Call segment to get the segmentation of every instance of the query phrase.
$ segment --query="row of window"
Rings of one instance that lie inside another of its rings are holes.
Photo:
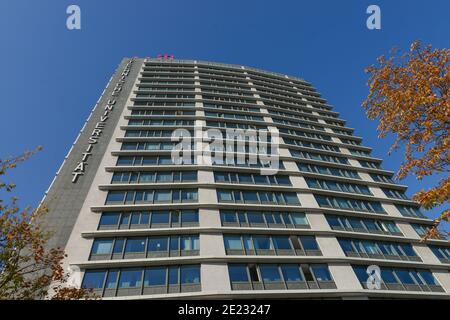
[[[429,291],[443,292],[444,291],[430,271],[426,270],[406,269],[401,268],[381,267],[381,289],[388,290]],[[364,288],[367,288],[367,282],[369,274],[367,271],[367,266],[355,265],[353,268],[356,275]]]
[[[365,150],[354,149],[348,148],[348,149],[352,155],[368,157],[370,156],[370,152]]]
[[[197,171],[175,171],[143,172],[137,172],[134,171],[130,172],[114,172],[111,183],[169,183],[192,182],[197,182]]]
[[[303,151],[291,149],[289,149],[290,153],[294,157],[313,160],[333,163],[344,164],[349,164],[348,160],[347,158],[328,155]]]
[[[317,195],[315,195],[315,198],[318,203],[320,207],[328,208],[332,208],[345,210],[349,210],[362,211],[376,213],[385,213],[385,212],[382,206],[379,202],[362,200],[356,199],[337,197]]]
[[[352,136],[352,130],[345,130],[334,128],[332,128],[332,130],[334,133],[343,135]]]
[[[359,141],[355,140],[351,139],[353,140],[348,139],[340,138],[341,142],[345,144],[355,145],[359,145],[362,143]]]
[[[184,156],[174,161],[170,155],[160,155],[158,156],[119,156],[116,165],[119,166],[141,166],[164,165],[169,165],[178,164],[176,165],[184,164],[188,165],[196,163],[194,157],[186,158]],[[181,163],[180,160],[184,160]]]
[[[136,97],[139,98],[143,97],[148,98],[152,98],[173,99],[194,99],[195,97],[195,95],[191,94],[160,94],[148,93],[144,93],[141,91],[136,94]]]
[[[263,130],[267,130],[266,126],[257,125],[245,123],[239,123],[220,121],[213,121],[207,120],[206,122],[206,126],[211,127],[229,128],[236,129],[244,129]]]
[[[325,129],[324,127],[311,124],[301,123],[302,122],[292,121],[283,119],[275,118],[277,117],[272,117],[273,122],[277,124],[287,125],[301,128],[305,128],[314,130],[325,131]]]
[[[164,165],[171,165],[175,164],[180,165],[191,165],[197,163],[194,156],[188,157],[184,156],[176,159],[176,161],[167,155],[162,155],[158,156],[119,156],[117,162],[117,166],[141,166]],[[260,158],[256,159],[248,157],[233,155],[233,158],[228,155],[222,155],[219,157],[213,153],[211,159],[214,165],[259,168],[268,167],[272,166],[270,161],[262,161]],[[280,161],[278,165],[280,169],[284,169],[284,164]]]
[[[327,222],[333,230],[343,230],[347,231],[368,233],[381,234],[398,235],[402,235],[400,230],[395,223],[390,221],[384,220],[378,220],[366,218],[351,217],[332,215],[326,215]]]
[[[379,174],[370,173],[370,175],[374,181],[378,182],[387,183],[394,183],[390,176],[383,175]]]
[[[205,111],[205,116],[208,117],[220,118],[229,119],[245,120],[256,121],[264,121],[264,118],[261,116],[250,115],[233,113],[222,113],[207,111]]]
[[[200,265],[183,265],[181,266],[161,266],[142,268],[127,268],[104,270],[86,270],[82,283],[82,288],[87,288],[94,289],[94,292],[105,297],[118,296],[124,296],[161,293],[174,293],[181,292],[200,291]]]
[[[217,192],[218,201],[221,202],[244,203],[249,204],[253,203],[256,204],[263,204],[286,205],[296,205],[300,204],[296,192],[280,192],[264,191],[242,190],[232,190],[218,189]]]
[[[103,212],[100,219],[98,228],[99,230],[110,229],[127,229],[146,228],[150,228],[194,226],[198,226],[199,221],[198,210],[191,210],[183,209],[181,210],[172,210],[144,211],[122,212]]]
[[[323,264],[260,264],[256,265],[252,264],[247,265],[243,264],[229,264],[228,268],[231,285],[233,290],[260,290],[283,289],[329,289],[336,288],[327,265]]]
[[[203,87],[201,89],[202,94],[206,93],[210,94],[229,95],[236,96],[249,97],[253,97],[253,93],[251,92],[245,92],[233,90],[211,89]]]
[[[271,141],[271,136],[268,131],[264,130],[263,131],[249,130],[242,130],[238,129],[232,130],[228,130],[210,129],[206,132],[205,139],[214,139],[214,141],[221,139],[226,139],[238,141],[249,141],[253,142],[260,141],[268,143]],[[214,148],[214,145],[210,146]]]
[[[418,207],[416,207],[405,205],[399,205],[395,204],[396,207],[403,216],[409,217],[422,218],[426,218],[426,216],[422,213]]]
[[[179,107],[195,107],[195,102],[189,102],[161,101],[134,101],[134,106],[160,106]]]
[[[358,160],[362,167],[376,169],[381,169],[381,167],[379,163],[378,162],[374,162],[368,161]]]
[[[204,108],[210,108],[226,110],[242,111],[253,112],[260,112],[260,108],[255,107],[251,107],[237,106],[232,105],[218,104],[204,103]]]
[[[269,168],[273,166],[275,159],[270,159],[270,155],[265,159],[263,154],[259,154],[257,159],[251,155],[245,154],[228,154],[216,152],[211,152],[211,160],[213,165],[242,167],[259,168]],[[283,169],[285,168],[281,160],[274,163],[276,163],[279,169]]]
[[[128,123],[129,126],[193,126],[194,124],[194,120],[171,119],[150,119],[152,120],[146,119],[130,119]]]
[[[228,83],[224,82],[222,83],[218,81],[216,82],[210,83],[204,82],[206,81],[201,81],[200,84],[203,92],[203,88],[208,88],[206,89],[211,90],[211,88],[216,89],[216,88],[228,90],[228,89],[232,89],[234,91],[233,92],[237,90],[240,91],[251,91],[251,87],[250,86],[230,85]]]
[[[368,195],[372,195],[372,194],[368,187],[364,185],[333,181],[331,180],[326,180],[310,178],[305,178],[309,188],[311,188],[327,190],[343,192],[361,194]]]
[[[273,115],[276,115],[291,118],[309,121],[314,122],[318,122],[318,119],[313,117],[301,115],[301,114],[286,113],[286,112],[277,111],[270,109],[269,108],[268,112]]]
[[[297,162],[297,166],[300,171],[304,172],[319,173],[317,174],[329,175],[347,178],[357,179],[361,179],[357,172],[358,171],[351,170],[332,167],[329,167],[311,164],[301,162]]]
[[[224,102],[238,103],[247,104],[256,104],[256,100],[244,99],[235,98],[231,97],[213,96],[207,95],[203,95],[203,99],[206,100],[210,100],[215,102],[219,101]]]
[[[222,225],[223,226],[258,227],[278,227],[289,228],[293,227],[298,228],[309,228],[309,224],[305,214],[300,212],[277,212],[267,211],[263,212],[259,211],[241,211],[221,210],[220,214]]]
[[[312,132],[302,131],[292,129],[284,128],[279,128],[279,132],[285,134],[293,135],[303,137],[309,138],[318,139],[326,141],[332,141],[332,140],[331,136],[326,135]]]
[[[420,237],[424,237],[430,229],[430,226],[428,225],[416,224],[411,224],[411,225],[416,232]],[[445,234],[439,232],[436,234],[431,236],[432,239],[440,239],[442,240],[447,239],[449,238],[445,236]]]
[[[286,144],[295,145],[301,147],[311,148],[328,151],[336,152],[340,152],[340,150],[338,147],[330,145],[318,143],[308,142],[310,141],[297,140],[284,137],[283,139]]]
[[[169,151],[175,148],[179,143],[180,142],[124,142],[126,143],[122,143],[121,150],[164,150]],[[193,142],[189,145],[185,145],[187,144],[183,143],[183,148],[185,149],[190,146],[190,149],[193,150],[194,148],[194,142]]]
[[[436,256],[441,262],[449,264],[450,262],[450,247],[438,246],[429,246],[430,248]]]
[[[285,175],[262,175],[254,173],[243,173],[221,172],[214,172],[215,182],[222,183],[232,183],[249,184],[272,185],[281,185],[290,186],[292,185],[289,179],[289,176]]]
[[[182,236],[163,236],[141,237],[95,239],[92,246],[90,260],[124,259],[137,258],[174,256],[199,255],[199,235],[184,235]]]
[[[195,115],[195,110],[132,110],[131,115],[134,116],[134,115],[139,116],[191,116]]]
[[[383,188],[381,188],[383,192],[384,192],[387,197],[397,199],[402,199],[407,200],[409,199],[404,192],[402,192],[398,190]]]
[[[163,137],[168,138],[172,137],[172,136],[174,132],[173,130],[127,130],[125,133],[125,137],[146,137],[150,138],[157,137]],[[190,130],[190,136],[192,137],[194,136],[194,132]]]
[[[105,204],[120,204],[155,203],[168,203],[191,202],[197,202],[198,198],[198,189],[162,189],[160,190],[143,190],[113,191],[109,191],[107,197]]]
[[[315,238],[312,236],[302,236],[274,235],[270,236],[266,235],[224,235],[224,243],[227,254],[234,255],[241,255],[239,254],[249,255],[321,255],[320,250]]]
[[[145,91],[143,92],[150,91],[157,91],[176,92],[193,92],[195,91],[195,87],[168,87],[156,86],[152,87],[148,86],[139,86],[138,89],[138,91]]]
[[[421,261],[410,244],[392,242],[378,241],[355,239],[338,238],[338,241],[346,256],[367,258],[367,257],[379,259],[404,260]]]

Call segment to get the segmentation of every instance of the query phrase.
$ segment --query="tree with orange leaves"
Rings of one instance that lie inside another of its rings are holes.
[[[51,235],[42,229],[38,222],[39,218],[46,214],[47,209],[42,206],[36,209],[27,208],[20,210],[17,205],[17,199],[13,197],[8,205],[0,199],[0,299],[42,299],[46,298],[59,299],[84,299],[95,298],[91,291],[81,288],[67,286],[68,275],[64,271],[62,264],[65,254],[61,248],[46,248],[46,244]],[[27,152],[21,156],[3,161],[0,158],[0,176],[4,175],[8,170],[16,167],[17,163],[24,161],[38,150]],[[10,192],[14,189],[15,185],[0,181],[0,191]]]
[[[439,217],[425,235],[424,240],[441,236],[437,227],[449,222],[450,216],[450,209],[444,207],[450,202],[450,74],[450,49],[434,49],[429,45],[425,47],[421,45],[420,41],[414,41],[408,52],[402,54],[396,50],[392,51],[392,56],[388,58],[382,56],[378,58],[378,65],[372,65],[366,69],[369,79],[370,92],[363,105],[370,119],[379,119],[378,131],[380,137],[384,138],[387,134],[394,134],[396,140],[389,151],[404,147],[404,160],[397,174],[397,179],[402,179],[411,174],[419,180],[426,176],[438,175],[440,180],[435,186],[428,190],[421,190],[412,197],[425,209],[429,209],[443,205],[444,208]]]

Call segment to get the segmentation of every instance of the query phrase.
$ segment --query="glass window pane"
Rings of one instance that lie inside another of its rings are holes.
[[[153,268],[148,268],[145,270],[144,281],[144,286],[166,285],[166,280],[167,268],[165,267],[151,267]]]
[[[183,284],[187,284],[200,283],[200,267],[198,266],[182,266],[181,268],[180,266],[181,279],[181,283]]]
[[[145,250],[145,248],[146,238],[128,238],[126,244],[125,252],[130,253],[137,253],[144,252]]]
[[[93,244],[92,250],[92,254],[110,254],[112,250],[113,242],[113,240],[111,239],[96,239]]]
[[[272,249],[271,242],[269,236],[253,236],[253,240],[255,248],[255,249],[259,249],[266,250]]]
[[[326,265],[312,265],[311,268],[314,275],[317,281],[331,281],[331,275]]]
[[[142,283],[142,269],[123,269],[121,272],[119,283],[119,288],[129,288],[140,287]]]
[[[299,239],[301,241],[302,245],[305,250],[319,250],[318,244],[313,236],[300,236]]]
[[[260,265],[259,270],[260,268],[261,275],[264,282],[270,282],[281,281],[281,276],[279,272],[278,266],[274,265]]]
[[[100,225],[117,225],[119,221],[120,213],[103,213],[100,220]]]
[[[148,238],[148,250],[149,252],[162,251],[167,251],[168,242],[168,238],[167,236],[165,237],[152,237]]]
[[[303,281],[303,279],[300,273],[298,265],[281,265],[281,268],[284,280],[287,281]]]
[[[198,222],[198,212],[194,211],[187,211],[187,210],[182,212],[182,222]]]
[[[106,289],[115,289],[117,284],[118,274],[119,274],[118,270],[110,270],[108,273],[108,274],[105,286]]]
[[[247,282],[249,281],[247,271],[247,267],[244,265],[229,265],[228,267],[230,279],[231,282]]]
[[[274,243],[276,249],[286,250],[290,250],[292,249],[291,246],[288,236],[273,236],[272,239]]]
[[[85,272],[82,285],[83,288],[87,288],[98,289],[102,288],[106,273],[106,271],[102,270],[89,270]]]
[[[167,212],[153,212],[152,214],[151,221],[152,223],[156,223],[160,224],[165,223],[169,223],[169,213]]]
[[[242,244],[241,237],[239,236],[224,236],[225,246],[226,249],[237,250],[241,250],[243,249]]]

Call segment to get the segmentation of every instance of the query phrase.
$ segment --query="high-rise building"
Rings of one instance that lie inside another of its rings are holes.
[[[124,59],[111,79],[73,145],[44,198],[44,202],[51,210],[44,223],[55,233],[50,245],[63,247],[69,255],[65,262],[73,271],[74,281],[91,288],[106,299],[205,298],[450,298],[450,247],[445,239],[419,240],[432,223],[405,194],[406,187],[392,182],[393,172],[381,168],[381,160],[371,156],[371,151],[310,84],[303,79],[243,66],[190,60],[179,60],[167,57],[152,59]]]

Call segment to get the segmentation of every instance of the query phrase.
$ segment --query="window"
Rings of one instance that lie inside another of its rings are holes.
[[[145,250],[146,238],[131,238],[127,240],[125,250],[126,253],[140,253],[145,252]]]
[[[289,239],[287,236],[273,236],[272,238],[276,249],[286,250],[290,250],[292,249],[291,246]]]
[[[285,281],[294,282],[304,281],[300,272],[298,265],[281,265],[281,270]]]
[[[122,191],[109,191],[108,194],[106,201],[107,205],[109,203],[122,203],[124,200],[126,192]]]
[[[237,250],[241,250],[243,249],[242,244],[241,237],[239,236],[224,236],[225,245],[225,249]]]
[[[254,236],[253,239],[254,245],[256,250],[257,249],[264,250],[268,250],[273,249],[271,244],[270,237],[268,236],[264,236],[260,235],[262,236]]]
[[[200,268],[197,266],[181,266],[180,269],[181,279],[181,283],[184,284],[191,284],[200,283]]]
[[[306,250],[319,250],[318,244],[313,236],[299,236],[299,239],[305,251]]]
[[[165,285],[166,283],[167,268],[165,267],[150,267],[152,268],[148,268],[145,270],[144,281],[144,286],[148,286]]]
[[[121,273],[119,281],[119,288],[133,288],[140,287],[142,283],[142,269],[123,269]]]
[[[274,265],[261,265],[260,268],[261,275],[264,282],[276,282],[281,281],[281,278],[278,266]]]
[[[98,289],[102,288],[106,273],[106,271],[102,270],[89,270],[85,272],[82,285],[83,288],[87,288]]]
[[[312,265],[311,268],[314,275],[317,281],[332,281],[331,275],[326,265]]]
[[[167,251],[168,249],[168,237],[152,237],[148,238],[148,249],[146,249],[150,252]]]
[[[169,223],[169,212],[154,212],[151,217],[151,223],[154,224],[164,224]]]
[[[249,281],[247,271],[247,267],[244,265],[229,265],[228,267],[230,279],[231,282],[247,282]]]
[[[117,226],[120,217],[120,213],[112,213],[104,212],[101,217],[99,225],[102,226]]]
[[[113,240],[111,239],[96,239],[93,244],[92,250],[92,254],[110,254],[112,250],[113,244]]]
[[[198,216],[198,212],[196,211],[184,210],[183,212],[182,210],[181,221],[183,223],[190,223],[197,222],[199,221]]]
[[[118,270],[110,270],[108,273],[108,275],[105,286],[106,289],[115,289],[117,285],[117,283],[119,272]]]

